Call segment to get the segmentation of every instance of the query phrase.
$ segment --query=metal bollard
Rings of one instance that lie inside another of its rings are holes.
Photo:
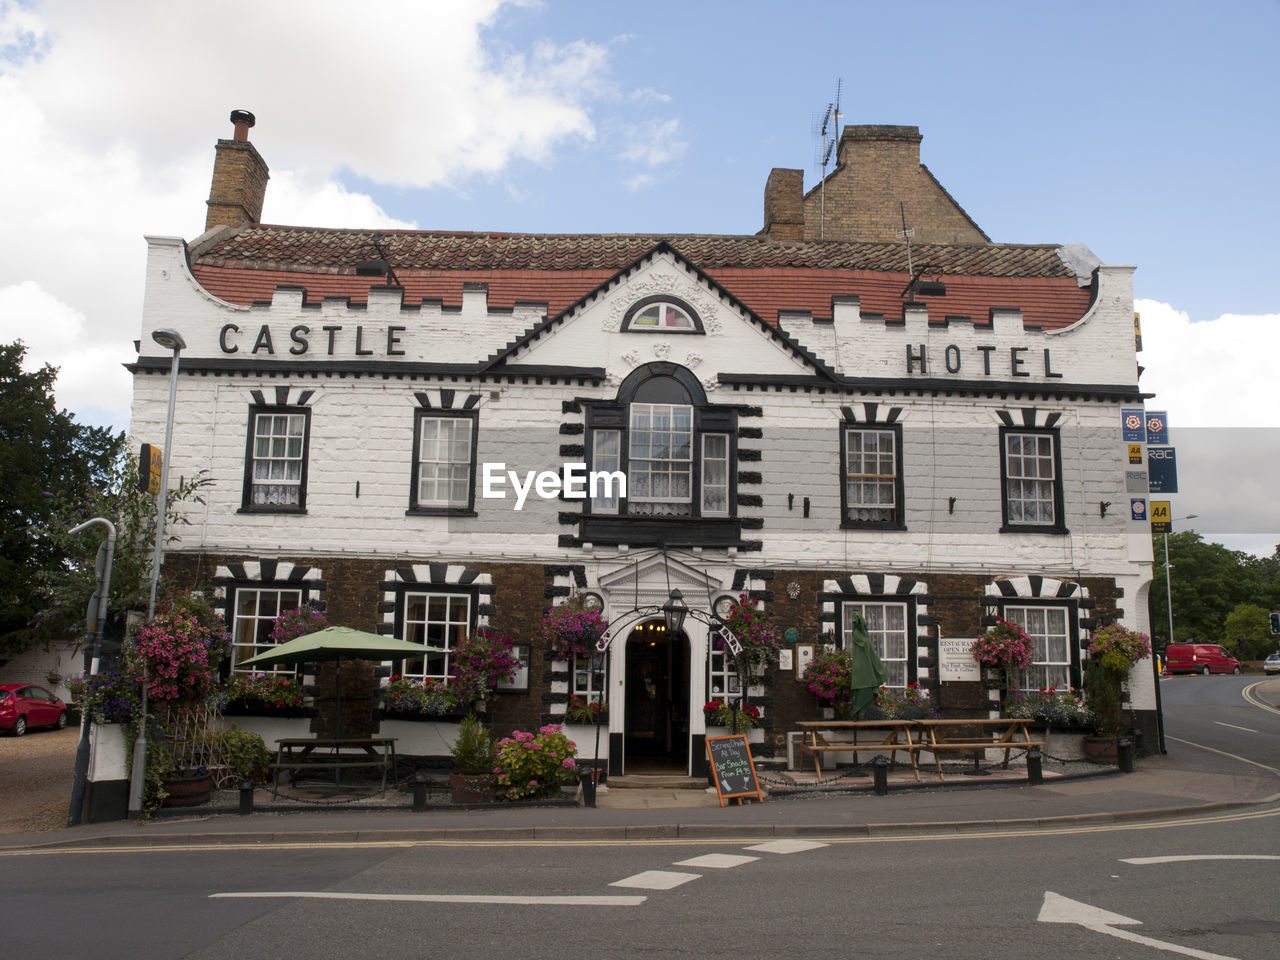
[[[876,795],[882,796],[887,795],[888,789],[887,774],[890,761],[883,755],[877,755],[871,762],[873,769],[873,790]]]
[[[419,771],[414,774],[412,785],[413,799],[412,806],[413,812],[424,812],[427,808],[427,779],[424,771]]]
[[[1134,746],[1133,741],[1127,738],[1122,738],[1117,741],[1117,751],[1118,765],[1121,772],[1126,773],[1132,773],[1134,766]]]
[[[246,779],[241,781],[239,788],[239,815],[250,815],[253,813],[254,801],[254,783],[250,780]]]
[[[594,767],[578,766],[578,776],[582,787],[583,805],[593,809],[596,805],[596,785],[594,777],[595,772]]]
[[[1028,751],[1026,761],[1028,782],[1033,785],[1038,785],[1043,783],[1042,763],[1042,755],[1039,749],[1033,747]]]

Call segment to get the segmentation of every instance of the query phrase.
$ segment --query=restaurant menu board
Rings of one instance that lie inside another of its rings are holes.
[[[705,742],[714,783],[721,807],[725,806],[728,799],[737,799],[740,805],[744,797],[754,797],[759,803],[763,801],[754,765],[745,734],[707,738]]]

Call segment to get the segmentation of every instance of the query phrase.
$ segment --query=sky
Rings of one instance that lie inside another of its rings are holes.
[[[791,6],[753,0],[613,4],[592,0],[368,0],[359,6],[327,0],[227,0],[199,5],[160,0],[0,0],[0,342],[25,341],[29,366],[56,365],[58,402],[84,423],[128,429],[132,342],[139,337],[146,235],[198,236],[203,229],[215,140],[230,135],[229,111],[247,108],[258,118],[250,137],[271,168],[263,221],[298,225],[532,232],[754,233],[762,227],[763,185],[771,167],[803,168],[806,190],[821,177],[818,122],[839,91],[843,123],[914,124],[922,132],[921,159],[993,241],[1086,244],[1105,263],[1135,265],[1135,308],[1142,314],[1147,409],[1168,411],[1182,492],[1171,497],[1177,525],[1234,548],[1269,556],[1280,541],[1280,500],[1269,491],[1280,465],[1280,423],[1270,389],[1280,354],[1280,290],[1274,281],[1280,201],[1273,174],[1280,145],[1280,0],[1009,2],[817,0]]]

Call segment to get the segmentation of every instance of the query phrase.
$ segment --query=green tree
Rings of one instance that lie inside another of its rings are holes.
[[[127,449],[117,458],[104,488],[81,500],[59,502],[44,535],[57,546],[65,561],[38,573],[35,583],[42,605],[33,622],[32,634],[47,641],[57,640],[66,643],[79,641],[84,635],[84,615],[95,586],[94,561],[98,546],[106,537],[101,525],[74,536],[68,531],[92,517],[105,517],[116,526],[117,538],[113,561],[106,635],[110,639],[122,639],[128,610],[146,610],[149,601],[151,565],[154,551],[157,497],[141,489],[137,457]],[[204,503],[200,491],[211,482],[203,472],[193,478],[181,478],[168,494],[165,533],[166,547],[180,540],[182,528],[190,524],[185,514],[187,503]],[[160,592],[165,594],[163,578]]]
[[[1174,616],[1174,640],[1222,643],[1230,649],[1236,649],[1236,636],[1227,627],[1227,616],[1242,604],[1274,606],[1280,599],[1280,547],[1273,558],[1261,559],[1241,551],[1233,551],[1218,543],[1206,542],[1200,534],[1189,531],[1168,535],[1168,549]],[[1152,538],[1155,561],[1149,598],[1152,632],[1166,643],[1169,622],[1163,534]]]
[[[58,370],[48,364],[30,374],[21,369],[27,348],[21,341],[0,345],[0,587],[0,658],[30,646],[40,634],[32,627],[41,605],[40,584],[41,575],[60,568],[69,560],[61,542],[47,534],[51,523],[66,503],[90,500],[105,486],[124,447],[124,434],[76,423],[70,412],[57,410],[53,392]]]
[[[1227,616],[1224,627],[1225,636],[1222,641],[1225,647],[1241,659],[1261,659],[1277,645],[1275,639],[1270,633],[1269,610],[1254,604],[1240,604]]]

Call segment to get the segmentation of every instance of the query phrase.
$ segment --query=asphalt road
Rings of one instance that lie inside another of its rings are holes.
[[[1274,908],[1274,880],[1280,860],[1280,812],[1250,810],[1166,824],[1109,825],[1027,833],[770,841],[462,842],[290,848],[61,851],[0,856],[0,892],[6,915],[6,956],[34,956],[55,946],[59,955],[134,958],[378,958],[555,958],[578,954],[615,960],[643,957],[753,958],[782,955],[799,960],[847,955],[1005,960],[1078,956],[1149,960],[1163,949],[1118,938],[1133,934],[1218,957],[1271,960],[1280,931]],[[1139,924],[1094,925],[1095,910],[1105,910]],[[1208,858],[1146,864],[1128,859],[1171,856]]]
[[[1213,675],[1209,676],[1188,675],[1162,678],[1161,687],[1166,738],[1173,737],[1232,754],[1280,771],[1280,711],[1264,709],[1246,700],[1243,693],[1264,678],[1256,676]]]

